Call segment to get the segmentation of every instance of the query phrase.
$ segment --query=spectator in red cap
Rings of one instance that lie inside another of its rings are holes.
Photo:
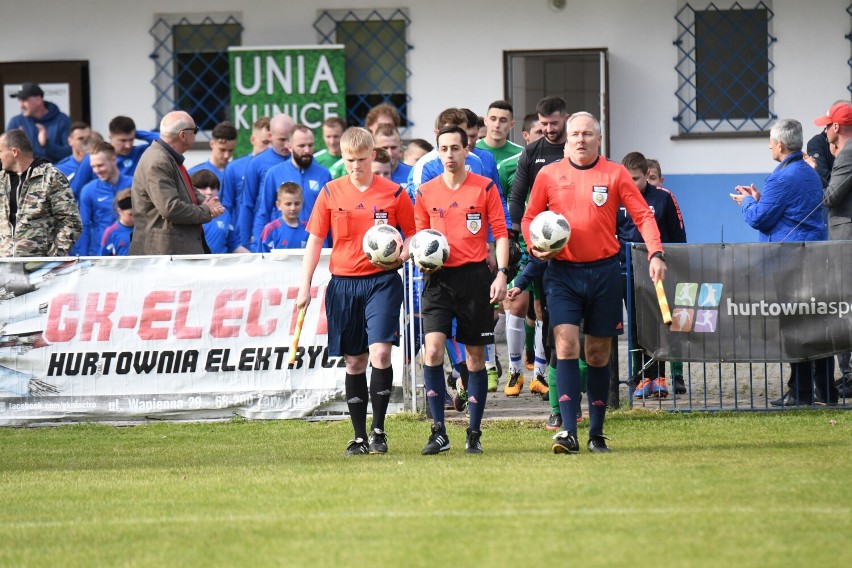
[[[826,115],[818,117],[813,121],[816,126],[825,126],[825,133],[830,144],[838,148],[827,186],[824,190],[824,204],[828,211],[828,228],[829,240],[852,240],[852,143],[848,143],[852,137],[852,104],[848,101],[839,101],[832,105]],[[845,371],[848,369],[849,353],[838,355],[844,374],[838,385],[841,396],[852,397],[852,376]],[[845,370],[843,362],[847,362]]]
[[[838,149],[828,185],[824,191],[825,206],[829,209],[829,238],[833,240],[845,240],[852,239],[852,190],[852,144],[846,144],[852,137],[852,104],[846,100],[834,104],[824,116],[818,117],[813,121],[816,126],[825,126],[825,132],[829,143],[835,145]]]
[[[44,92],[36,83],[24,83],[18,91],[10,96],[18,99],[22,114],[12,117],[7,126],[7,130],[20,129],[24,131],[32,144],[34,158],[44,158],[54,163],[58,162],[70,154],[72,150],[68,142],[71,122],[68,116],[61,112],[55,103],[44,101]]]

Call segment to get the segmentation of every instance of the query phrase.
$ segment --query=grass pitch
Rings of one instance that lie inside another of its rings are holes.
[[[464,455],[464,428],[453,424],[449,430],[453,450],[438,456],[419,455],[428,437],[428,423],[406,415],[388,420],[389,455],[342,457],[351,433],[349,422],[247,421],[195,424],[160,423],[131,427],[85,425],[30,429],[0,429],[0,566],[544,566],[548,565],[849,566],[852,511],[852,413],[830,410],[762,413],[672,415],[664,413],[612,412],[606,425],[613,453],[595,456],[585,451],[586,429],[580,428],[581,455],[550,454],[550,437],[541,423],[493,422],[483,428],[484,455]]]

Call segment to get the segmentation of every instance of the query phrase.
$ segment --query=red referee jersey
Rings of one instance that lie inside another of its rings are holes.
[[[489,226],[494,239],[504,238],[508,236],[502,204],[497,187],[492,180],[476,174],[468,172],[462,185],[454,190],[447,186],[441,175],[420,186],[416,196],[415,211],[416,227],[417,231],[429,228],[439,231],[446,237],[450,245],[450,255],[444,266],[453,267],[485,260],[487,253],[486,245]]]
[[[367,230],[374,225],[384,223],[400,229],[405,237],[411,237],[415,231],[413,206],[408,195],[400,185],[386,178],[374,175],[371,185],[363,192],[353,185],[347,175],[329,182],[320,192],[307,225],[307,232],[321,239],[325,239],[330,229],[333,239],[333,246],[330,261],[330,273],[339,276],[364,276],[384,272],[368,260],[363,250],[362,239]]]
[[[620,249],[616,234],[616,219],[619,207],[623,204],[635,223],[648,247],[649,255],[663,250],[657,225],[653,214],[625,168],[600,156],[592,166],[577,166],[567,158],[545,166],[536,177],[522,222],[522,232],[527,243],[531,242],[529,234],[529,225],[535,216],[547,209],[561,214],[567,219],[571,228],[571,234],[567,246],[557,254],[556,259],[574,262],[591,262],[616,255]]]

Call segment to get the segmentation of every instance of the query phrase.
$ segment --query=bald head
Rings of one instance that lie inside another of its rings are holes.
[[[162,140],[168,144],[177,152],[182,154],[192,146],[195,140],[195,132],[196,126],[194,121],[190,115],[184,111],[173,111],[166,114],[161,121],[160,126],[160,136]]]
[[[276,114],[270,121],[271,146],[275,152],[281,156],[288,156],[290,153],[290,146],[289,144],[291,131],[295,125],[294,120],[289,115],[283,114]]]
[[[160,135],[162,139],[168,142],[175,140],[183,129],[188,128],[193,128],[195,125],[189,114],[183,111],[173,111],[166,114],[161,121],[160,126]]]

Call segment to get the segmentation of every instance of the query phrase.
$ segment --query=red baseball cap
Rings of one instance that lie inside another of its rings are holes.
[[[813,123],[817,126],[824,126],[835,123],[842,125],[852,125],[852,105],[847,102],[840,102],[833,105],[825,115],[815,118]]]

